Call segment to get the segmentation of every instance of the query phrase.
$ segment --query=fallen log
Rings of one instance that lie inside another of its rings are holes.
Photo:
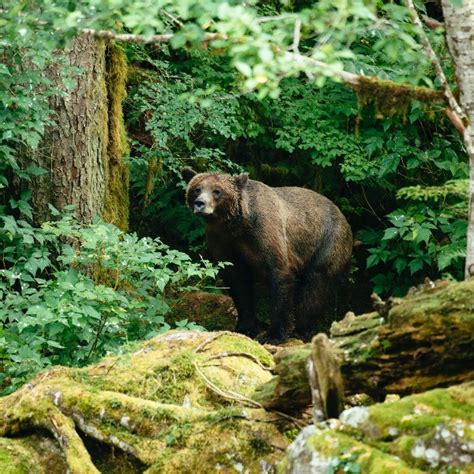
[[[430,282],[403,298],[392,299],[385,303],[378,301],[378,311],[358,316],[348,313],[343,320],[332,324],[328,351],[339,361],[345,395],[366,393],[376,400],[381,400],[388,394],[405,395],[465,382],[474,379],[474,279],[462,282]],[[333,404],[331,416],[338,415],[335,406],[341,406],[342,388],[338,391],[338,382],[333,380],[337,371],[332,367],[332,375],[325,374],[327,364],[320,364],[319,370],[314,364],[315,376],[308,375],[308,360],[318,360],[314,344],[283,349],[275,355],[274,378],[256,389],[253,398],[266,407],[291,412],[307,407],[314,398],[310,385],[311,377],[323,380],[324,384],[332,386],[332,396],[318,408],[325,414],[331,410],[327,403]],[[324,336],[319,336],[317,347],[321,346]],[[323,399],[329,395],[322,393]]]

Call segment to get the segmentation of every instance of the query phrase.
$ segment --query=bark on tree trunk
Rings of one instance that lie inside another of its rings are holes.
[[[376,312],[359,316],[347,315],[345,319],[332,325],[331,332],[332,353],[339,358],[345,395],[365,393],[379,400],[389,393],[404,395],[468,381],[474,379],[474,280],[459,283],[442,282],[437,286],[413,293],[405,298],[393,300],[392,308],[382,307],[380,311],[384,316]],[[309,359],[318,359],[314,344],[284,349],[275,356],[275,377],[257,390],[253,398],[266,407],[292,412],[307,406],[314,400],[310,387],[312,373],[308,373]],[[324,400],[322,411],[338,404],[340,399],[337,393],[338,381],[328,371],[336,372],[331,364],[316,364],[316,378],[320,386],[333,386],[334,401],[327,397],[328,390],[321,395]],[[328,360],[327,353],[323,357]]]
[[[469,123],[465,129],[464,140],[469,159],[470,171],[469,204],[468,231],[467,235],[468,239],[465,272],[466,278],[474,274],[474,2],[470,0],[463,0],[459,3],[452,0],[442,0],[442,4],[445,20],[446,34],[449,48],[455,64],[456,74],[460,89],[460,102],[469,119]]]
[[[103,216],[109,221],[123,228],[128,226],[128,177],[121,157],[126,147],[123,130],[123,119],[121,113],[121,101],[124,95],[125,74],[116,73],[117,61],[114,57],[114,46],[108,41],[86,36],[76,37],[66,52],[67,61],[70,66],[80,68],[83,72],[77,75],[77,85],[64,96],[54,96],[49,104],[53,110],[55,124],[47,129],[42,143],[34,159],[36,166],[46,169],[48,173],[36,178],[32,187],[34,212],[37,225],[50,217],[48,202],[61,210],[67,205],[72,204],[76,207],[75,213],[81,222],[89,223],[94,215]],[[50,69],[51,79],[57,84],[61,83],[61,67],[55,66]],[[26,157],[26,165],[31,164],[31,157]],[[118,66],[126,67],[123,60]]]

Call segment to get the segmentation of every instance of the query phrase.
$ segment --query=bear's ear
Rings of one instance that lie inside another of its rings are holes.
[[[239,189],[243,189],[245,187],[247,183],[249,178],[249,174],[247,173],[241,173],[241,174],[235,177],[234,178],[235,183]]]
[[[190,167],[183,167],[181,170],[181,174],[184,180],[188,183],[197,173],[197,172]]]

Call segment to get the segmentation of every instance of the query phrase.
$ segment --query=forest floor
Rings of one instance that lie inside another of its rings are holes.
[[[141,344],[125,354],[107,357],[97,363],[81,369],[58,367],[43,372],[13,394],[0,399],[0,473],[88,473],[263,472],[313,473],[333,472],[404,473],[433,472],[466,473],[474,471],[474,385],[468,369],[472,364],[472,342],[466,346],[465,371],[457,370],[458,379],[432,378],[429,386],[421,371],[422,391],[402,398],[396,394],[388,394],[382,403],[376,403],[368,396],[354,394],[357,380],[346,369],[348,362],[343,360],[341,364],[346,396],[342,414],[324,421],[311,407],[311,394],[317,408],[313,385],[306,379],[305,370],[291,370],[284,374],[283,367],[306,367],[311,346],[302,344],[283,349],[267,348],[249,338],[224,329],[224,322],[235,323],[235,313],[226,297],[196,294],[175,309],[182,317],[186,308],[196,313],[218,314],[214,331],[171,331]],[[436,339],[436,326],[446,333],[445,321],[452,329],[450,338],[456,340],[460,323],[467,335],[462,344],[474,336],[474,281],[442,285],[439,289],[423,291],[394,302],[380,314],[350,316],[334,328],[330,345],[338,348],[341,359],[356,354],[338,342],[336,335],[371,334],[364,352],[366,359],[356,358],[361,370],[372,360],[378,363],[372,370],[383,370],[383,360],[391,351],[378,353],[381,334],[387,335],[387,325],[403,327],[405,344],[421,333],[420,320],[432,321]],[[438,343],[432,346],[440,361],[446,361]],[[319,375],[319,395],[328,397]],[[414,358],[408,349],[399,360]],[[418,355],[421,366],[424,359],[422,350]],[[442,388],[424,390],[437,384]],[[287,365],[290,359],[300,365]],[[436,366],[426,363],[430,372]]]

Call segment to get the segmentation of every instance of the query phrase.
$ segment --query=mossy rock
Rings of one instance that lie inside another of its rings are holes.
[[[255,387],[269,380],[273,357],[256,342],[242,335],[226,332],[170,331],[143,344],[130,353],[105,359],[94,365],[80,369],[57,367],[42,373],[18,391],[0,400],[0,472],[20,473],[25,472],[56,472],[47,465],[52,463],[62,467],[58,472],[86,473],[101,472],[128,473],[139,472],[158,473],[215,472],[261,472],[264,466],[272,470],[281,458],[288,443],[282,433],[293,426],[278,414],[266,411],[249,398]],[[51,449],[41,451],[36,443],[29,442],[33,435],[43,443],[51,443]]]
[[[233,331],[237,322],[237,313],[231,297],[224,295],[205,292],[193,292],[184,294],[173,306],[171,313],[167,315],[167,322],[171,323],[180,321],[186,319],[202,326],[210,331],[222,331],[224,330]]]
[[[369,407],[355,407],[343,412],[338,419],[305,428],[290,446],[286,457],[279,467],[279,473],[324,472],[358,472],[371,474],[437,472],[462,473],[474,473],[474,382],[443,389],[438,389]]]

